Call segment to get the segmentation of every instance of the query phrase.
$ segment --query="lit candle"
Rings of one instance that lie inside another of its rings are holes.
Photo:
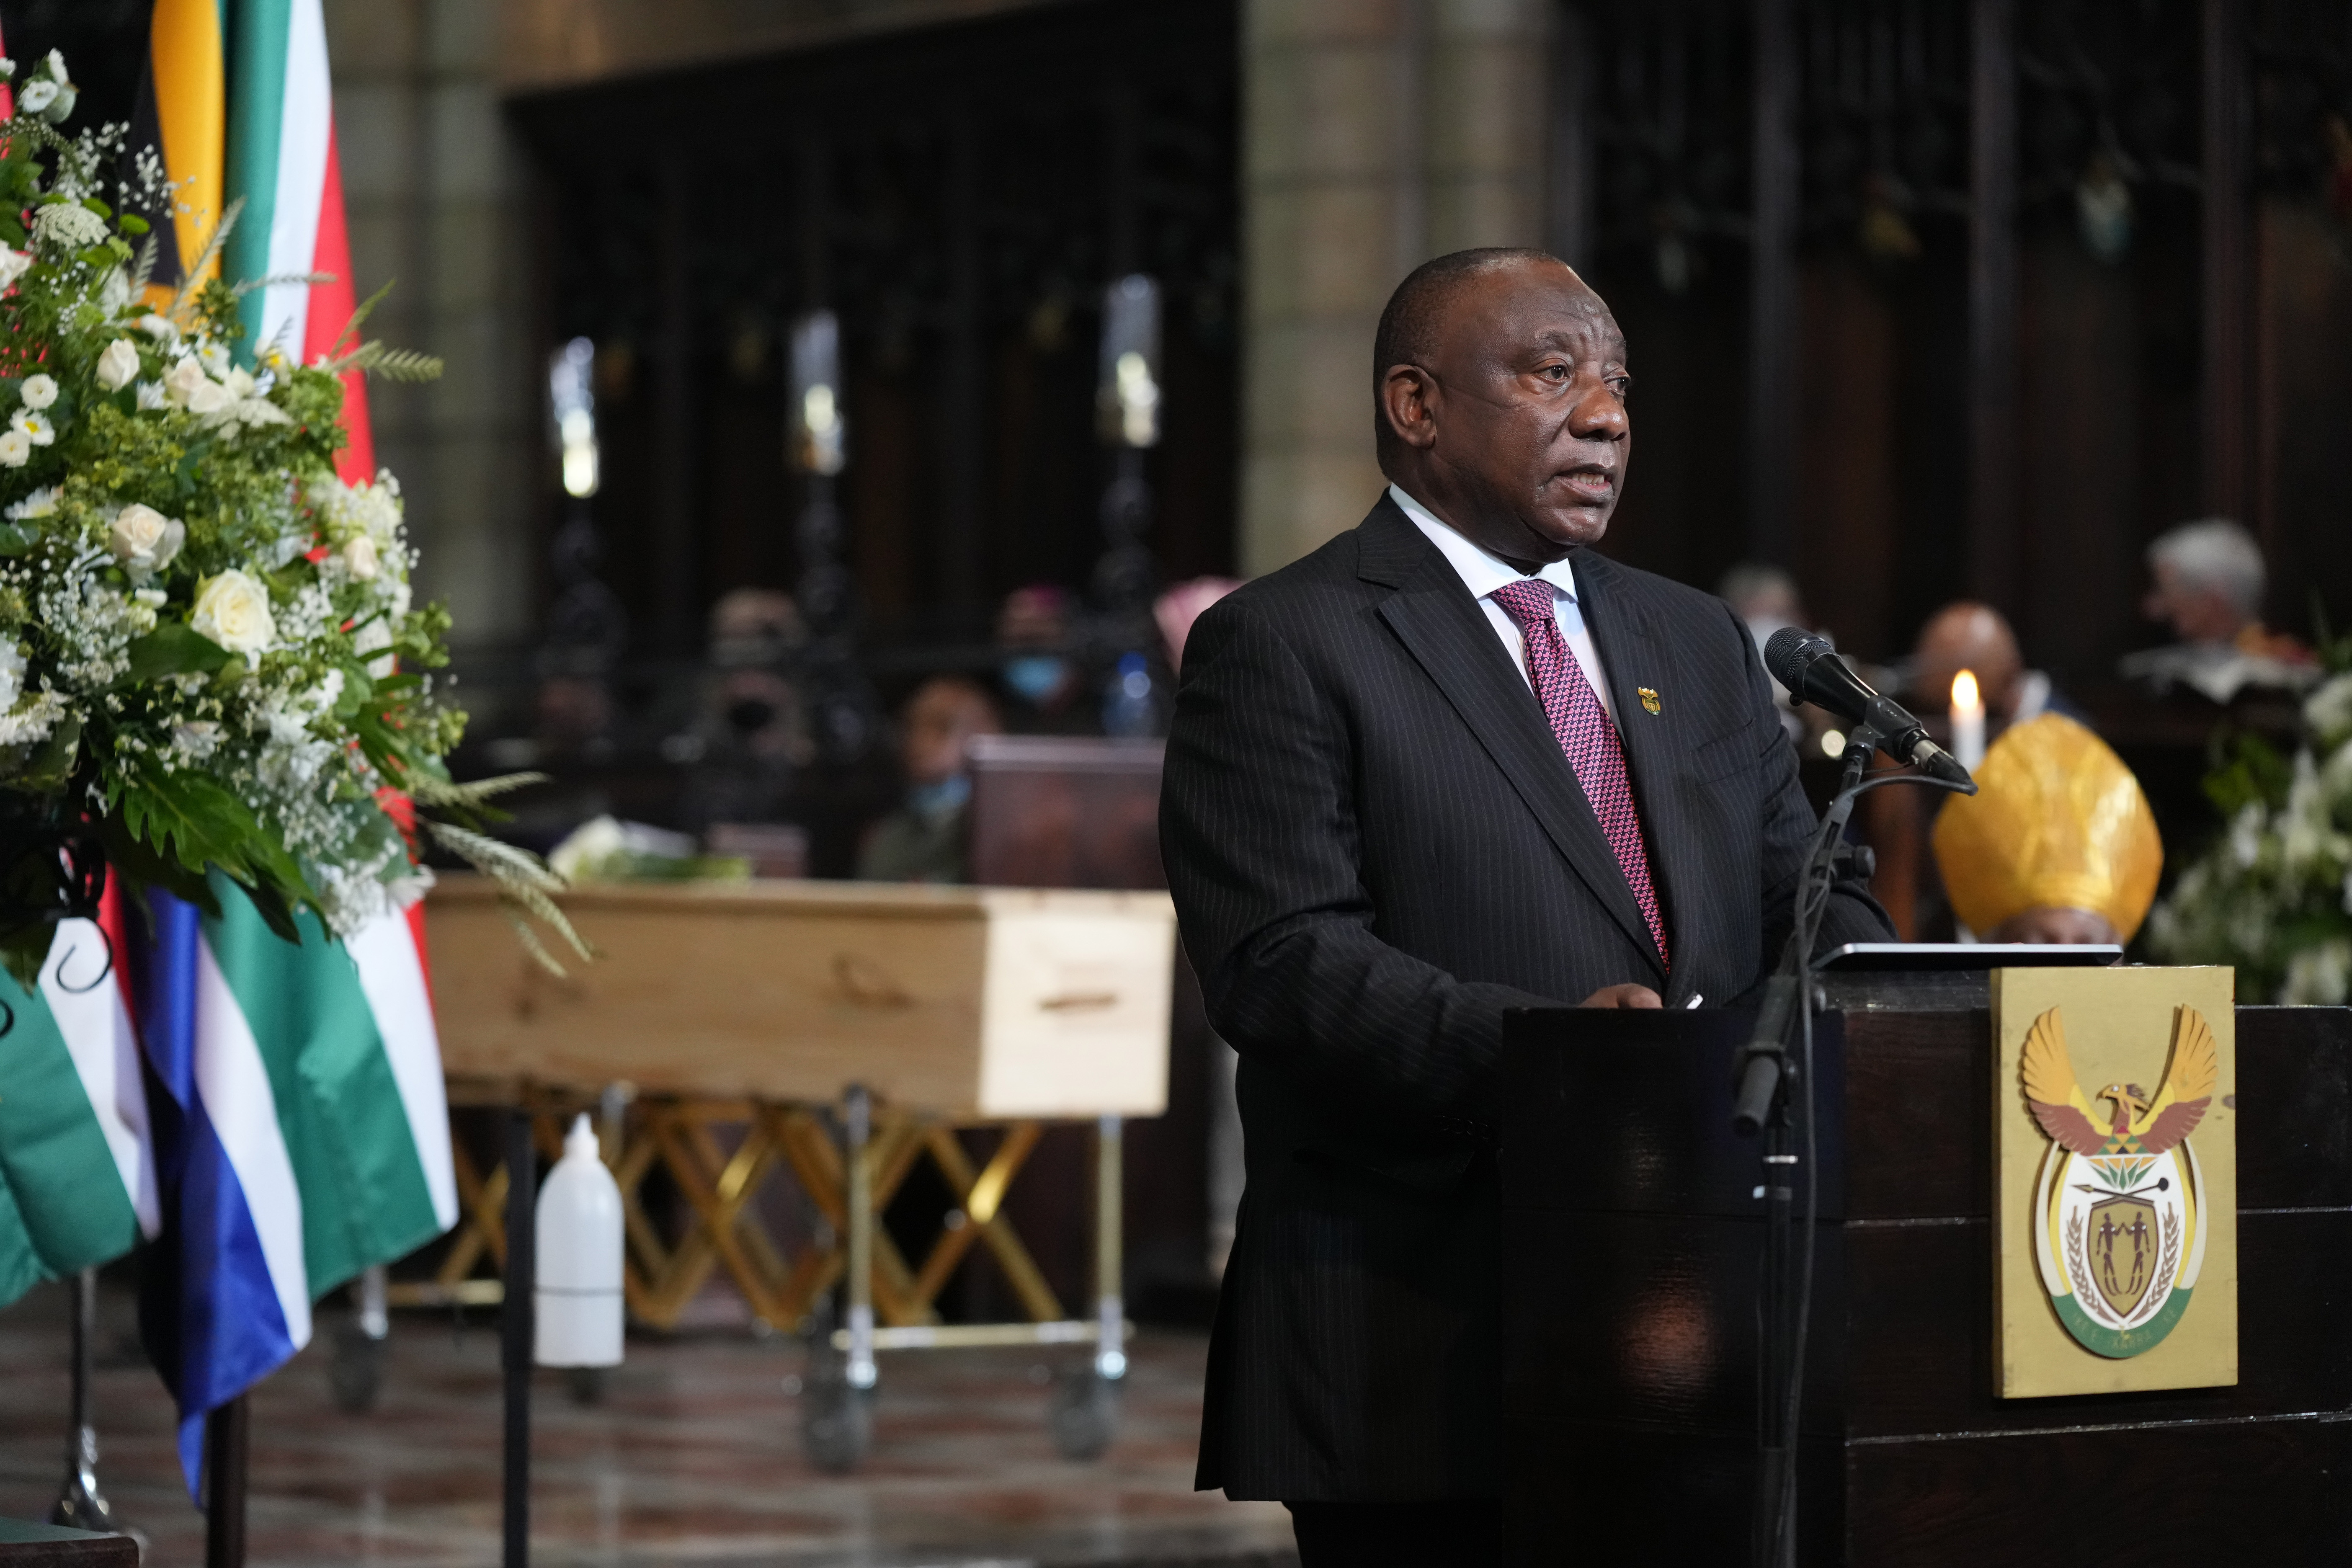
[[[1964,767],[1973,771],[1982,764],[1986,748],[1986,711],[1976,678],[1971,670],[1962,669],[1956,674],[1951,686],[1949,711],[1952,753]]]

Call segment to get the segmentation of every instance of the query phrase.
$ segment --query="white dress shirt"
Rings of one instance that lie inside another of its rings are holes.
[[[1532,690],[1522,635],[1517,623],[1491,596],[1498,588],[1525,579],[1520,572],[1444,523],[1393,483],[1387,491],[1406,515],[1446,558],[1480,605],[1495,632]],[[1535,575],[1553,589],[1555,618],[1564,640],[1614,725],[1615,712],[1603,666],[1579,603],[1570,563],[1565,558],[1544,566]]]

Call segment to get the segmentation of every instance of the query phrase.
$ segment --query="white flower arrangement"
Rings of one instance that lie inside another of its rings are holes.
[[[562,885],[541,865],[478,831],[495,787],[452,785],[442,762],[465,723],[434,684],[448,618],[437,605],[415,604],[399,489],[388,473],[352,485],[336,477],[344,375],[358,370],[416,380],[438,374],[437,362],[355,342],[359,318],[320,363],[299,366],[271,345],[257,367],[237,363],[238,296],[226,283],[191,284],[162,312],[143,304],[145,224],[99,199],[122,143],[119,127],[70,141],[48,127],[69,112],[75,90],[54,53],[17,89],[19,114],[0,149],[0,889],[19,889],[54,880],[62,840],[96,840],[113,876],[215,907],[213,879],[230,878],[284,935],[305,907],[343,934],[424,888],[412,836],[421,830],[499,877],[510,895],[583,951],[544,895]],[[13,892],[0,902],[0,957],[23,979],[37,972],[58,912]],[[124,194],[152,205],[169,190],[145,157],[142,189]]]
[[[2238,970],[2240,995],[2293,1005],[2340,1005],[2352,998],[2352,670],[2335,674],[2307,696],[2301,709],[2307,742],[2286,764],[2258,742],[2241,742],[2236,761],[2208,782],[2208,790],[2231,811],[2226,830],[2207,854],[2190,865],[2150,920],[2149,942],[2158,955],[2179,962],[2231,964]]]

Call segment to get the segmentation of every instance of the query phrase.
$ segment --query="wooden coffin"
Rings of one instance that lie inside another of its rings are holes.
[[[584,887],[564,896],[563,906],[599,958],[559,980],[525,955],[491,887],[477,878],[444,877],[425,905],[444,1066],[451,1079],[500,1090],[529,1084],[593,1092],[622,1080],[645,1092],[825,1103],[857,1083],[911,1110],[971,1119],[1158,1115],[1164,1108],[1175,924],[1165,893],[999,889],[803,881]]]

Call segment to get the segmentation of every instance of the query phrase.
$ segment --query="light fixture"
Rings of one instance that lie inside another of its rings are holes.
[[[594,344],[584,336],[572,339],[551,354],[549,374],[551,402],[563,489],[571,496],[581,499],[594,496],[601,485],[601,459],[597,436],[593,380]]]
[[[1097,389],[1097,412],[1100,435],[1108,444],[1132,448],[1155,447],[1160,437],[1160,293],[1157,281],[1145,274],[1131,274],[1106,289]]]
[[[801,316],[793,326],[790,355],[791,394],[788,416],[788,455],[793,467],[804,473],[827,478],[840,474],[845,463],[845,426],[840,398],[840,357],[838,320],[830,310],[816,310]]]

